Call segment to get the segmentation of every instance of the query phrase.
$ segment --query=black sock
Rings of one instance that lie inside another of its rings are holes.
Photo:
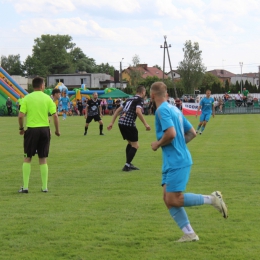
[[[103,126],[104,125],[99,125],[100,133],[101,134],[102,134]]]
[[[130,146],[132,145],[128,143],[126,147],[126,160],[127,162],[127,157],[130,150],[132,146]]]
[[[129,165],[132,161],[137,151],[137,149],[133,147],[131,147],[127,155],[127,162]]]
[[[88,127],[85,127],[85,133],[87,133]]]

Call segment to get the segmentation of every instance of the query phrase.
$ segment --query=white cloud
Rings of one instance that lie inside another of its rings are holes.
[[[228,13],[229,15],[236,16],[240,16],[247,15],[249,12],[253,11],[260,10],[260,4],[258,0],[249,0],[245,1],[231,0],[211,0],[209,7],[212,12]]]
[[[13,3],[16,11],[18,13],[26,12],[41,13],[43,14],[44,12],[49,13],[58,13],[66,11],[71,11],[75,10],[75,7],[71,0],[54,0],[56,1],[50,0],[36,0],[38,1],[32,0],[19,0],[21,1],[12,0]]]
[[[174,19],[178,19],[182,18],[182,15],[180,14],[180,10],[173,4],[171,0],[164,0],[163,2],[160,0],[156,0],[155,5],[157,9],[158,14],[162,16],[167,15],[165,16],[169,16]]]
[[[79,0],[81,1],[77,1],[78,6],[79,5],[86,6],[91,6],[96,7],[103,10],[107,8],[110,8],[117,11],[125,13],[131,13],[140,11],[140,5],[138,0],[123,0],[125,1],[119,0],[92,0],[94,1],[88,0],[89,1],[83,0]]]
[[[35,19],[26,20],[22,21],[20,27],[21,31],[25,34],[38,34],[36,35],[45,34],[73,34],[79,35],[77,34],[86,35],[93,35],[92,27],[93,27],[90,22],[85,21],[79,18],[69,18],[51,19],[37,18],[33,18]]]
[[[205,5],[205,1],[201,0],[179,0],[180,4],[184,5],[183,4],[190,6],[188,7],[194,6],[199,8],[203,8]]]

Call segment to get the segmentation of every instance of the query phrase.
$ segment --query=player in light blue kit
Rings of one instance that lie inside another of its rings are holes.
[[[211,92],[212,91],[208,90],[206,92],[206,97],[203,98],[200,102],[200,104],[197,111],[196,116],[196,118],[200,109],[201,109],[202,112],[200,116],[200,122],[196,130],[196,134],[197,133],[199,132],[200,136],[201,135],[205,128],[207,123],[212,115],[214,118],[215,114],[214,100],[211,96],[210,98]],[[200,129],[200,132],[199,131]]]
[[[163,155],[162,175],[163,197],[165,203],[168,209],[170,214],[179,227],[184,232],[184,236],[176,242],[187,242],[200,240],[199,238],[191,226],[184,207],[197,206],[205,204],[209,204],[213,206],[222,214],[224,218],[228,218],[227,208],[219,191],[215,191],[209,195],[204,195],[189,193],[182,193],[185,191],[190,175],[191,165],[193,164],[191,156],[186,144],[196,137],[196,133],[189,121],[185,118],[180,110],[167,102],[167,86],[162,82],[156,82],[151,85],[150,95],[151,99],[156,103],[155,124],[157,141],[151,143],[151,148],[155,151],[161,147]]]
[[[67,112],[69,111],[70,104],[70,100],[68,96],[67,97],[66,92],[62,92],[62,98],[61,96],[60,101],[62,105],[61,110],[63,113],[63,120],[65,120],[67,116]]]

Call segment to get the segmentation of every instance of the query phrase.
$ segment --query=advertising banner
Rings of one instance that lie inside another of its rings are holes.
[[[199,103],[182,103],[182,110],[183,114],[188,116],[189,115],[193,115],[195,116],[197,112],[198,106],[199,108]],[[199,111],[198,114],[199,116],[201,113],[201,111]]]

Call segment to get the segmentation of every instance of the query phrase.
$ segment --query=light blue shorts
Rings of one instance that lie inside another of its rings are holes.
[[[209,113],[202,113],[200,116],[200,122],[201,122],[205,121],[208,122],[211,116],[211,114]]]
[[[68,106],[62,106],[62,110],[64,111],[68,111]]]
[[[185,191],[189,178],[191,169],[191,165],[187,167],[175,169],[169,169],[165,172],[162,175],[162,186],[166,184],[166,191],[169,192],[180,192]]]

